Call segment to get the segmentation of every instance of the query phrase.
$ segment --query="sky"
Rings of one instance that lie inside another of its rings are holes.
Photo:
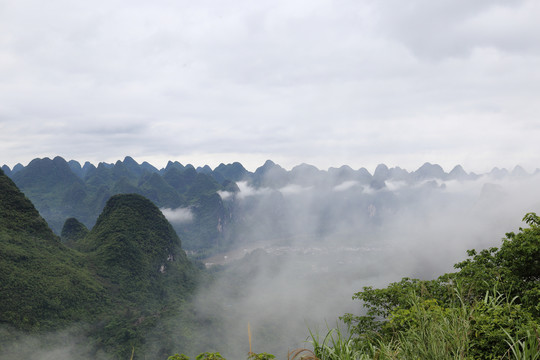
[[[346,164],[355,169],[366,167],[371,173],[379,162],[413,171],[426,162],[440,164],[447,172],[460,163],[467,171],[486,172],[497,166],[511,169],[519,164],[529,173],[540,167],[540,17],[540,2],[533,0],[406,0],[264,0],[252,1],[114,0],[76,1],[0,0],[0,164],[26,164],[35,158],[61,156],[68,160],[112,163],[129,155],[139,162],[147,161],[160,169],[169,159],[200,166],[240,161],[251,172],[270,159],[288,169],[304,162],[325,169]]]

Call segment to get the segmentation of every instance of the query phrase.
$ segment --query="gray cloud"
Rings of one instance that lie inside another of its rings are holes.
[[[459,163],[476,172],[495,166],[511,167],[518,162],[532,170],[539,165],[537,115],[540,110],[537,70],[540,63],[537,38],[540,10],[535,1],[443,1],[435,3],[417,0],[405,4],[391,0],[379,2],[326,1],[198,2],[101,2],[90,4],[76,4],[65,1],[44,4],[30,0],[3,2],[0,17],[0,97],[0,146],[5,164],[26,163],[36,157],[60,155],[82,161],[111,161],[127,155],[164,164],[170,159],[198,164],[240,161],[254,168],[270,158],[289,168],[305,161],[323,168],[345,164],[374,168],[380,161],[413,169],[430,160],[449,167]]]
[[[465,1],[445,1],[433,2],[422,0],[417,0],[403,4],[398,1],[389,1],[374,3],[374,11],[379,20],[376,30],[403,44],[417,56],[424,57],[435,60],[439,60],[449,57],[467,57],[477,48],[493,47],[504,52],[511,52],[538,49],[538,45],[534,38],[534,30],[538,30],[538,6],[532,1],[476,1],[472,4]]]

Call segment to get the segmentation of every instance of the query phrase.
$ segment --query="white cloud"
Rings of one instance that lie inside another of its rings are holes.
[[[404,181],[394,181],[388,180],[386,181],[385,182],[386,186],[389,191],[396,191],[406,186],[408,184]]]
[[[194,218],[194,215],[190,208],[177,208],[173,209],[167,208],[162,208],[161,210],[163,214],[169,222],[178,224],[181,223],[188,223],[192,222]]]
[[[340,184],[336,185],[333,189],[335,191],[343,191],[348,190],[356,186],[360,186],[359,185],[358,181],[345,181]]]
[[[310,190],[312,188],[310,187],[305,187],[295,184],[289,184],[279,189],[280,192],[285,195],[292,195],[296,194],[303,193]]]
[[[225,191],[218,191],[217,190],[218,196],[219,194],[222,200],[226,200],[234,196],[234,194],[233,192]]]
[[[256,196],[265,194],[269,194],[272,190],[268,188],[260,187],[262,188],[255,188],[251,186],[245,181],[239,181],[241,182],[237,182],[237,185],[240,190],[237,194],[238,198],[244,198],[252,196]]]

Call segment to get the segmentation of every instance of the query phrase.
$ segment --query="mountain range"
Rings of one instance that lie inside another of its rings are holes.
[[[112,177],[116,177],[124,175],[139,176],[145,172],[163,175],[173,167],[181,171],[188,169],[194,169],[196,173],[202,173],[210,176],[220,184],[225,180],[236,181],[249,181],[254,184],[259,184],[263,178],[271,177],[281,181],[272,182],[267,180],[268,185],[272,187],[280,186],[284,182],[296,182],[302,177],[311,176],[315,177],[327,175],[331,177],[350,180],[355,179],[404,180],[411,181],[429,178],[435,178],[443,180],[455,180],[475,179],[480,175],[466,172],[461,165],[456,165],[450,172],[446,173],[440,165],[427,162],[415,171],[408,171],[399,167],[388,168],[385,164],[379,164],[372,175],[366,168],[354,170],[349,165],[344,165],[338,168],[331,167],[327,170],[320,170],[314,166],[305,163],[295,166],[289,171],[269,159],[253,172],[247,171],[239,161],[227,164],[222,163],[213,169],[207,165],[196,167],[190,164],[184,165],[176,161],[169,161],[164,168],[159,169],[145,161],[139,165],[131,156],[126,156],[123,161],[119,160],[115,163],[100,162],[97,166],[87,161],[82,165],[76,160],[65,161],[62,157],[57,156],[52,160],[48,158],[37,158],[33,160],[26,166],[18,163],[12,169],[6,165],[1,166],[4,173],[11,177],[18,172],[28,167],[34,167],[41,162],[42,169],[46,169],[50,161],[54,162],[62,171],[66,171],[65,162],[71,172],[81,179],[86,180],[97,170],[101,172],[105,169],[114,169]],[[489,173],[481,175],[489,175],[499,178],[507,176],[523,176],[530,175],[521,166],[517,165],[510,171],[503,168],[494,167]],[[535,173],[540,172],[538,168]]]
[[[75,160],[67,161],[61,157],[33,159],[26,167],[18,163],[12,170],[5,165],[1,168],[32,202],[56,234],[60,235],[67,219],[74,218],[88,228],[92,228],[109,198],[114,195],[132,193],[144,196],[161,209],[182,210],[186,216],[181,220],[170,219],[174,228],[182,240],[184,249],[204,255],[226,250],[243,238],[262,239],[270,237],[282,237],[298,236],[298,231],[292,229],[290,219],[299,203],[298,198],[289,201],[283,195],[310,189],[310,194],[319,193],[308,200],[320,210],[317,236],[331,230],[327,228],[352,220],[359,223],[376,223],[386,210],[399,207],[395,191],[396,186],[416,192],[420,189],[444,187],[447,181],[464,182],[478,180],[482,175],[467,172],[458,164],[447,174],[440,165],[426,163],[413,172],[397,167],[389,168],[383,164],[378,165],[372,175],[365,167],[355,170],[348,166],[323,170],[307,164],[300,164],[289,171],[269,160],[253,172],[247,171],[241,163],[221,164],[213,169],[206,165],[201,167],[169,161],[165,168],[159,169],[146,162],[140,164],[128,156],[114,164],[101,162],[96,166],[88,162],[82,165]],[[528,173],[517,165],[512,171],[496,168],[484,176],[496,180],[537,175]],[[248,198],[245,191],[241,195],[239,185],[261,196]]]

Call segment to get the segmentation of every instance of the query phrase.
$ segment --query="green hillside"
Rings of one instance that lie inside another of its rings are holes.
[[[180,240],[172,227],[157,207],[149,200],[139,194],[123,194],[113,196],[108,200],[94,227],[84,238],[76,242],[74,246],[87,256],[88,265],[102,281],[114,306],[94,329],[92,335],[96,340],[96,345],[119,358],[127,358],[134,347],[139,353],[147,353],[151,346],[153,353],[166,353],[173,342],[170,334],[164,327],[170,316],[178,316],[178,311],[196,287],[200,271],[190,262],[182,249]],[[155,335],[155,340],[149,344],[146,339]]]
[[[111,292],[118,298],[135,303],[154,301],[159,302],[165,301],[169,295],[167,285],[174,285],[174,290],[188,289],[194,286],[193,279],[194,270],[181,247],[180,240],[172,227],[157,207],[143,196],[135,194],[114,195],[110,198],[92,230],[74,246],[78,249],[87,254],[89,262],[99,276],[103,278]]]
[[[109,199],[95,226],[90,231],[76,219],[70,218],[65,222],[61,239],[75,248],[66,247],[53,232],[28,199],[4,173],[0,171],[0,325],[10,327],[17,331],[4,332],[0,341],[0,359],[4,347],[24,334],[32,334],[64,329],[75,324],[82,324],[89,347],[117,358],[126,359],[134,348],[140,353],[165,354],[173,342],[169,333],[163,328],[171,316],[178,316],[183,304],[193,291],[197,283],[200,270],[189,261],[174,230],[158,208],[151,201],[138,194],[116,195]],[[147,343],[145,339],[154,337],[154,341]]]
[[[25,330],[55,328],[76,320],[86,320],[99,313],[107,302],[107,295],[103,286],[86,268],[84,256],[62,245],[30,202],[4,173],[0,171],[0,293],[2,297],[0,304],[0,323],[6,323]]]
[[[68,218],[64,224],[61,234],[61,241],[68,246],[75,247],[77,242],[83,239],[87,235],[89,231],[86,226],[75,218]]]

